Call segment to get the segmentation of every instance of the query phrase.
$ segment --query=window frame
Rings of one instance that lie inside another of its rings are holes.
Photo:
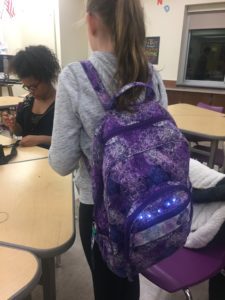
[[[206,88],[210,88],[225,89],[225,75],[224,77],[224,81],[216,81],[200,80],[196,80],[186,79],[186,74],[190,43],[191,33],[191,23],[190,25],[191,14],[204,13],[214,13],[219,11],[221,12],[225,11],[225,3],[212,3],[214,4],[187,5],[185,6],[184,17],[182,36],[181,43],[179,63],[178,69],[178,73],[176,85],[179,86],[193,87]],[[203,29],[201,28],[195,28],[198,29]],[[207,28],[210,29],[215,29],[213,28]],[[225,24],[224,27],[225,30]]]

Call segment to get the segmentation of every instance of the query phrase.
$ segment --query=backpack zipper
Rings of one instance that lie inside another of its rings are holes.
[[[134,124],[128,125],[126,127],[126,125],[119,128],[117,128],[111,131],[106,137],[102,139],[104,145],[105,144],[106,144],[108,140],[109,140],[114,137],[119,135],[124,132],[130,131],[136,129],[144,129],[150,126],[151,125],[157,124],[157,123],[168,120],[168,121],[172,121],[173,120],[168,117],[170,116],[162,116],[156,118],[150,119],[143,121],[140,122],[140,121]]]
[[[187,200],[176,209],[163,215],[158,217],[153,221],[153,220],[149,221],[151,227],[157,220],[157,224],[161,221],[166,218],[171,218],[176,215],[180,212],[184,210],[185,206],[186,208],[190,202],[190,192],[188,188],[185,187],[187,186],[182,185],[178,185],[176,186],[164,187],[163,192],[162,190],[157,192],[153,197],[152,197],[151,192],[148,196],[148,200],[145,200],[129,217],[126,225],[125,232],[125,244],[124,242],[125,248],[125,256],[128,261],[129,255],[130,233],[133,222],[137,217],[146,205],[147,204],[149,204],[149,196],[153,198],[151,199],[153,200],[169,192],[177,191],[180,187],[180,190],[185,192],[189,195],[188,200]]]

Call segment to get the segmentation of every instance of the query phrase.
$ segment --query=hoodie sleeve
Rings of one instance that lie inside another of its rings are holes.
[[[168,99],[166,89],[162,79],[158,71],[157,71],[153,68],[152,78],[153,84],[153,88],[156,96],[156,100],[165,108],[167,108],[168,104]]]
[[[74,74],[70,70],[67,66],[60,75],[59,79],[56,97],[54,120],[52,138],[51,146],[49,152],[49,163],[54,170],[61,175],[66,175],[72,172],[78,168],[78,163],[81,156],[80,137],[82,125],[79,116],[77,107],[78,103],[78,93],[79,87]]]

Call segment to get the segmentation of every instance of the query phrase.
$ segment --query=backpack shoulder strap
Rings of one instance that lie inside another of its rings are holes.
[[[151,79],[148,83],[137,82],[133,82],[126,85],[117,93],[112,97],[109,95],[103,84],[97,71],[93,65],[89,60],[85,60],[87,61],[80,61],[81,65],[89,80],[99,99],[102,105],[105,110],[109,110],[113,107],[116,100],[116,99],[130,89],[131,89],[137,86],[141,86],[146,88],[146,90],[145,99],[152,100],[155,98],[155,94],[153,88]]]
[[[90,82],[104,109],[107,110],[111,109],[112,105],[111,97],[104,86],[97,71],[93,65],[89,60],[85,60],[87,61],[81,61],[80,63]]]

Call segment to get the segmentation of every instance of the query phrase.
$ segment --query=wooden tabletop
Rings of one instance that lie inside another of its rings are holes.
[[[169,105],[168,107],[168,111],[174,116],[178,115],[179,116],[193,116],[193,115],[197,116],[201,116],[218,117],[225,116],[225,115],[215,111],[207,109],[204,109],[200,107],[193,105],[183,103],[179,103],[177,104]]]
[[[50,167],[46,158],[42,160],[35,160],[24,163],[20,163],[0,166],[0,189],[1,193],[0,200],[0,205],[1,211],[5,213],[6,220],[0,224],[0,244],[16,245],[25,249],[30,249],[32,253],[38,254],[41,257],[52,257],[67,250],[72,244],[75,236],[74,213],[74,209],[72,191],[72,179],[70,175],[62,177],[55,173]]]
[[[10,161],[9,163],[23,162],[26,161],[40,159],[49,157],[48,156],[48,150],[40,147],[17,147],[17,156],[11,160]],[[0,144],[4,145],[8,145],[13,143],[16,141],[8,137],[1,135],[0,136]],[[4,152],[6,156],[7,155],[10,153],[10,148],[4,148]]]
[[[9,96],[1,96],[0,99],[0,109],[6,108],[12,106],[16,106],[18,103],[23,101],[23,98],[19,97]]]
[[[176,121],[178,127],[185,133],[197,135],[202,137],[206,137],[213,140],[225,140],[225,115],[217,112],[201,108],[193,105],[180,103],[179,104],[169,105],[168,110]]]
[[[40,268],[39,263],[36,257],[29,252],[17,249],[6,247],[0,246],[0,300],[17,299],[20,295],[20,297],[24,297],[28,295],[38,282],[40,277]]]

